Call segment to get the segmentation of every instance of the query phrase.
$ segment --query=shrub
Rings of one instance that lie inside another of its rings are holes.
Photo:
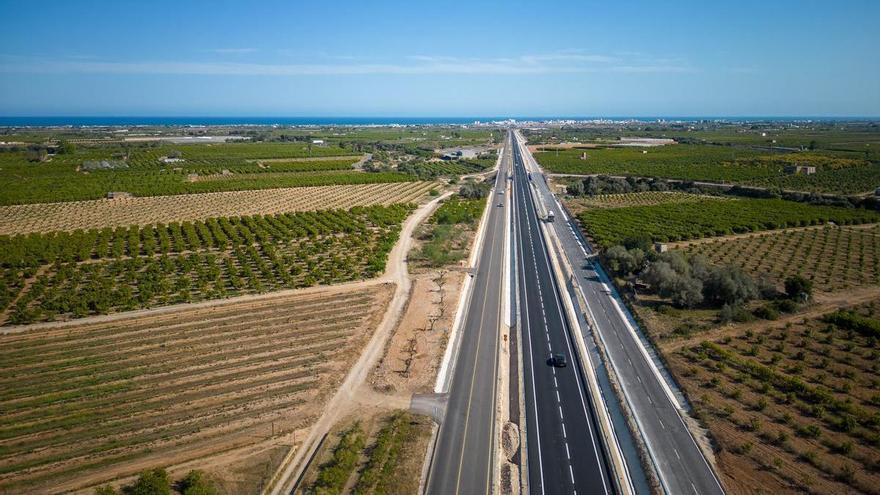
[[[124,490],[127,495],[171,495],[171,487],[170,480],[166,471],[162,468],[155,468],[143,471],[133,485]]]
[[[797,311],[798,307],[797,303],[791,299],[784,299],[775,302],[774,305],[777,310],[784,313],[792,313]]]
[[[183,495],[217,495],[218,491],[215,487],[202,471],[196,470],[192,470],[187,475],[179,484],[179,489]]]
[[[836,325],[842,328],[854,330],[866,336],[875,338],[880,337],[880,320],[861,316],[851,311],[837,311],[824,317],[823,320]]]
[[[779,318],[779,313],[776,309],[769,305],[764,305],[759,307],[754,310],[754,315],[759,318],[767,320],[775,320]]]
[[[811,281],[799,275],[795,275],[787,278],[784,282],[786,295],[791,299],[806,301],[812,297],[813,286]]]
[[[337,446],[333,452],[332,458],[320,468],[317,478],[309,492],[323,494],[340,493],[357,464],[359,456],[365,445],[364,433],[360,424],[356,424],[343,433]]]
[[[819,427],[815,425],[809,424],[811,425],[801,425],[797,427],[797,431],[798,435],[807,438],[817,439],[821,435],[821,431]]]

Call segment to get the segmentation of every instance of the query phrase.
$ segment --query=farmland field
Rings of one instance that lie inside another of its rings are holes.
[[[415,203],[437,184],[429,182],[403,182],[378,184],[287,188],[245,191],[233,191],[173,196],[160,196],[24,205],[0,206],[0,235],[8,235],[101,228],[201,220],[214,217],[243,216],[353,207],[378,204]]]
[[[832,226],[780,232],[768,232],[730,239],[720,238],[682,246],[688,253],[705,255],[712,264],[738,264],[754,276],[768,275],[779,283],[788,277],[799,274],[811,280],[817,290],[828,292],[845,290],[856,286],[880,284],[880,228],[876,225],[868,227],[842,227]]]
[[[590,235],[603,247],[618,244],[628,238],[645,237],[657,242],[670,242],[754,231],[769,230],[780,228],[813,225],[831,222],[842,224],[874,223],[880,221],[880,214],[870,210],[811,205],[776,199],[740,199],[721,201],[713,198],[697,201],[606,209],[587,210],[578,215],[578,219]]]
[[[236,453],[237,449],[295,443],[302,440],[377,324],[392,293],[391,285],[378,284],[363,288],[336,288],[180,309],[146,315],[125,316],[108,322],[34,328],[25,332],[0,335],[0,366],[4,371],[0,391],[0,493],[59,493],[135,473],[148,464],[170,465]]]
[[[198,160],[166,164],[160,162],[156,150],[142,151],[136,149],[113,159],[101,148],[90,148],[71,154],[59,154],[44,162],[28,162],[22,152],[0,152],[0,180],[7,186],[0,190],[0,205],[72,201],[104,198],[108,192],[122,191],[138,196],[152,196],[223,191],[330,185],[363,184],[412,181],[416,179],[411,175],[388,172],[368,173],[351,169],[359,157],[319,160],[295,161],[288,159],[280,161],[260,160],[261,156],[278,156],[281,152],[269,152],[262,148],[249,147],[247,157],[225,158],[213,151]],[[215,149],[214,145],[189,145],[188,149],[207,148]],[[225,145],[241,148],[247,145]],[[281,145],[267,149],[274,150]]]
[[[878,354],[875,334],[869,328],[880,328],[877,302],[857,308],[858,317],[819,318],[800,321],[793,325],[770,324],[734,335],[689,346],[667,356],[673,370],[720,449],[718,460],[729,487],[740,493],[785,493],[799,491],[814,493],[880,493],[878,445],[880,441],[880,402],[878,398]]]
[[[478,159],[447,161],[434,161],[407,163],[402,164],[398,166],[398,171],[409,173],[417,176],[423,179],[428,179],[441,176],[451,176],[471,174],[482,172],[495,165],[495,158],[490,159]]]
[[[853,154],[840,155],[815,152],[772,154],[747,148],[678,144],[644,150],[628,148],[601,148],[585,150],[567,150],[556,152],[538,152],[534,157],[551,173],[625,175],[701,181],[726,182],[760,186],[819,192],[845,194],[862,193],[873,189],[875,183],[880,183],[880,166]],[[796,164],[817,166],[817,173],[812,175],[787,175],[783,167]],[[582,159],[582,153],[586,153],[586,159]]]
[[[717,196],[709,196],[680,192],[651,191],[647,192],[611,194],[600,194],[592,196],[577,197],[566,200],[566,204],[574,214],[584,210],[593,209],[618,208],[636,206],[649,206],[672,203],[696,202],[708,200],[723,200],[728,198]]]
[[[39,321],[77,317],[276,290],[342,282],[373,277],[383,271],[388,253],[397,239],[401,223],[414,207],[407,205],[356,207],[349,210],[328,210],[260,216],[212,218],[204,221],[125,227],[63,233],[0,237],[0,311],[0,323],[26,324]]]

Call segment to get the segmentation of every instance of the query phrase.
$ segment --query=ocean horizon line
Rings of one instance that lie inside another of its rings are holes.
[[[845,121],[854,122],[880,120],[880,116],[734,116],[712,115],[633,115],[559,116],[338,116],[210,116],[134,115],[22,115],[18,116],[0,116],[0,127],[70,127],[135,126],[270,126],[274,125],[295,126],[372,126],[395,125],[463,125],[509,121],[527,122],[578,121],[584,122],[597,121],[678,122],[720,121],[737,122],[841,122]]]

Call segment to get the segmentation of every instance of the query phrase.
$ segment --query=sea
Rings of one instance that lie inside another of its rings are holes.
[[[221,116],[0,116],[0,127],[63,127],[153,126],[357,126],[422,125],[461,125],[515,120],[521,122],[574,121],[603,121],[684,122],[707,121],[747,122],[787,121],[792,122],[825,121],[876,121],[877,117],[768,117],[678,116],[530,116],[448,117],[323,117]]]

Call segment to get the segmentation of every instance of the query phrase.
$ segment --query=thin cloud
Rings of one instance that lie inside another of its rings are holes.
[[[259,51],[255,48],[215,48],[206,51],[218,54],[227,55],[234,55],[254,53],[254,52]]]
[[[136,62],[77,60],[20,60],[0,66],[0,73],[63,73],[130,74],[210,75],[261,76],[301,76],[390,74],[394,75],[447,74],[480,75],[515,75],[569,73],[669,73],[692,72],[693,68],[680,60],[666,59],[626,61],[619,57],[570,51],[556,53],[523,55],[511,57],[471,58],[450,56],[416,55],[408,56],[395,63],[374,63],[359,59],[329,58],[334,62],[310,63],[275,64],[261,63],[144,61]],[[221,49],[228,53],[248,53],[240,49]]]

